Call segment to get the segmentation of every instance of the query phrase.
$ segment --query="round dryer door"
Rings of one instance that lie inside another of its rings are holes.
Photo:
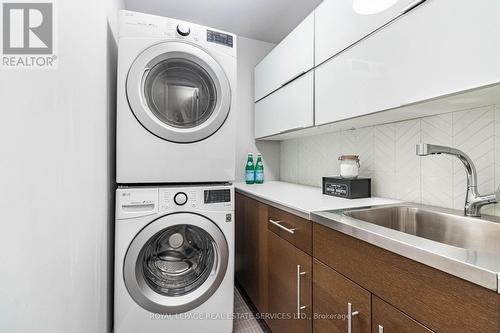
[[[128,74],[126,87],[129,104],[137,120],[149,131],[160,138],[177,143],[189,143],[202,140],[214,134],[224,123],[229,113],[231,105],[231,95],[230,84],[220,64],[204,50],[194,45],[177,41],[175,42],[164,42],[151,46],[140,54],[133,63]]]
[[[220,285],[226,273],[228,262],[228,247],[225,237],[219,228],[209,219],[200,215],[191,213],[175,213],[160,218],[150,223],[138,233],[131,243],[125,257],[124,264],[124,279],[128,292],[137,304],[150,312],[162,314],[176,314],[186,312],[195,308],[210,298]]]

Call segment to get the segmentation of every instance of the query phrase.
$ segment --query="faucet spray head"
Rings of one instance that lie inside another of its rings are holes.
[[[419,156],[426,156],[430,154],[429,151],[429,144],[423,143],[418,143],[416,146],[416,155]]]

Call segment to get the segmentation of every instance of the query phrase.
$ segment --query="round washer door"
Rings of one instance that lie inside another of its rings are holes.
[[[225,275],[228,263],[228,247],[226,239],[220,229],[210,219],[194,213],[177,213],[164,216],[150,223],[138,233],[129,246],[124,261],[124,279],[127,290],[136,303],[150,312],[162,314],[173,314],[184,313],[197,307],[210,298],[220,285]]]
[[[230,84],[220,64],[204,50],[192,44],[171,41],[153,45],[144,51],[135,59],[128,73],[126,88],[129,104],[136,118],[148,131],[165,140],[178,143],[188,143],[200,141],[214,134],[224,123],[229,113],[231,105],[231,95]]]

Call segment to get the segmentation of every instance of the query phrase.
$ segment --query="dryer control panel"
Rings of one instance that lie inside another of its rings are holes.
[[[219,32],[207,29],[207,41],[227,46],[232,48],[233,46],[233,37],[232,35]]]
[[[212,51],[217,51],[235,57],[237,52],[237,36],[233,34],[181,20],[124,10],[120,10],[119,38],[157,38],[160,40],[178,40],[190,42]]]

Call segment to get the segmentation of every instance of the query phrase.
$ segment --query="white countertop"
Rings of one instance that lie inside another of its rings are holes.
[[[400,203],[401,201],[376,197],[359,199],[344,199],[322,194],[322,189],[318,187],[307,186],[279,181],[270,181],[263,184],[257,184],[235,183],[234,185],[237,191],[248,195],[267,204],[274,206],[309,220],[311,212],[330,210],[353,208],[369,206]]]

